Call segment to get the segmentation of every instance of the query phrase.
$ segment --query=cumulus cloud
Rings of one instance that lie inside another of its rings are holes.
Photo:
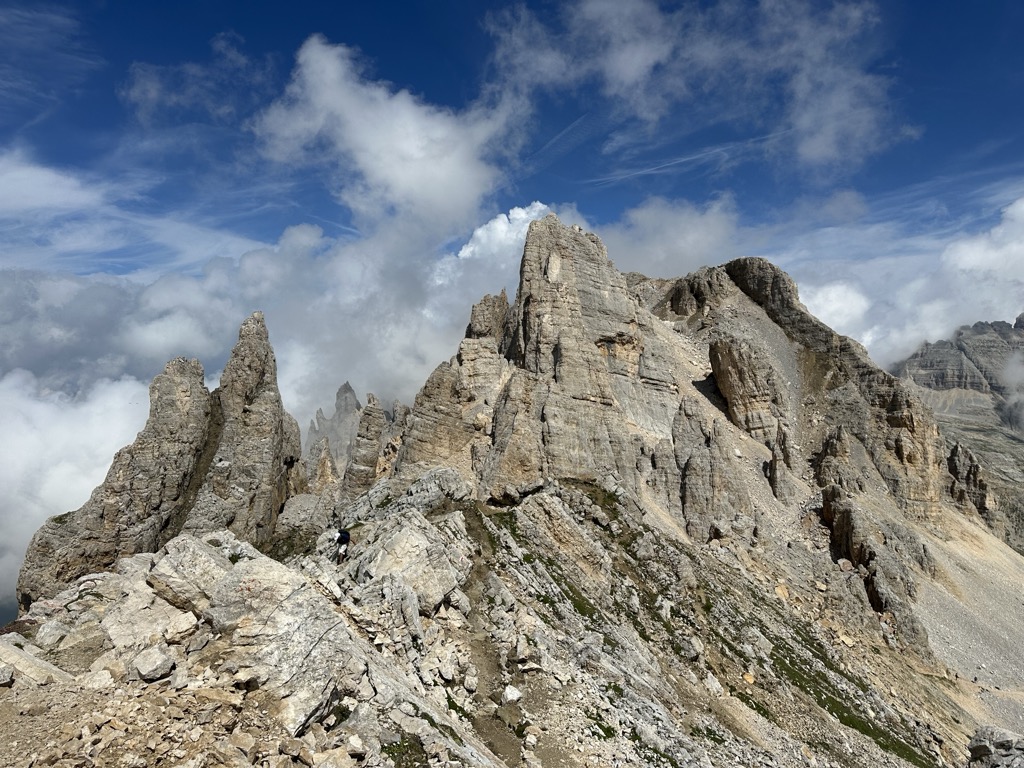
[[[799,234],[789,233],[785,246],[779,243],[781,232],[772,233],[763,252],[789,271],[799,284],[804,303],[838,331],[861,340],[880,364],[889,365],[911,354],[922,342],[948,338],[957,327],[978,321],[1013,320],[1024,307],[1024,197],[1005,206],[997,222],[974,233],[962,234],[948,227],[916,232],[908,220],[870,218],[864,221],[814,226]]]
[[[731,198],[722,197],[700,208],[685,200],[669,200],[651,197],[639,206],[625,211],[618,222],[599,227],[597,231],[607,246],[610,256],[621,271],[637,271],[653,277],[671,277],[684,275],[702,266],[718,264],[741,255],[738,216]]]
[[[0,378],[0,412],[4,413],[4,439],[0,451],[0,485],[5,489],[0,501],[0,612],[11,619],[14,608],[14,588],[25,549],[32,535],[47,517],[80,507],[103,478],[115,451],[131,442],[144,423],[148,407],[147,386],[132,378],[98,380],[74,398],[48,390],[27,370],[13,370]]]
[[[942,255],[943,261],[948,267],[965,272],[1004,278],[1008,276],[1017,281],[1024,280],[1024,197],[1013,202],[1002,211],[1000,222],[989,231],[961,239],[949,245]]]
[[[417,292],[391,290],[394,277],[373,269],[374,243],[348,243],[325,237],[319,228],[305,224],[286,230],[276,244],[248,251],[238,259],[212,259],[199,274],[169,274],[148,285],[112,278],[98,279],[33,272],[5,272],[0,283],[0,372],[0,412],[4,413],[6,451],[0,457],[0,483],[6,490],[0,509],[0,612],[12,594],[27,540],[46,517],[79,507],[102,479],[115,451],[132,440],[145,421],[148,399],[145,383],[173,356],[199,357],[214,382],[234,341],[240,321],[254,309],[264,309],[278,361],[280,387],[287,408],[306,423],[318,407],[329,406],[340,383],[348,378],[359,391],[410,401],[431,370],[454,352],[468,321],[471,303],[484,294],[514,288],[528,222],[549,212],[547,205],[535,203],[496,216],[478,228],[463,246],[427,263]],[[418,260],[422,254],[410,251],[403,257]]]
[[[299,50],[295,70],[285,95],[262,114],[255,127],[269,156],[279,161],[322,164],[325,160],[334,166],[333,184],[340,200],[353,212],[360,226],[372,228],[397,216],[412,218],[445,236],[475,220],[481,201],[501,182],[501,172],[491,158],[504,149],[501,140],[508,138],[510,106],[506,104],[478,104],[460,112],[428,104],[409,92],[368,78],[355,50],[342,45],[331,45],[321,36],[313,36]]]
[[[871,301],[857,287],[841,281],[818,286],[811,286],[803,291],[802,300],[810,312],[837,331],[850,335],[847,329],[859,329],[864,323],[866,315],[871,306]]]

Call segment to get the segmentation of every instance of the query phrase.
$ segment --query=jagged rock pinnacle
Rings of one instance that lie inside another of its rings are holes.
[[[134,443],[118,452],[104,482],[81,509],[51,518],[32,539],[19,577],[18,596],[23,609],[41,597],[48,597],[80,575],[111,568],[118,557],[156,550],[182,530],[205,531],[228,527],[258,546],[269,545],[278,513],[288,497],[304,489],[305,481],[299,463],[299,427],[282,406],[276,380],[276,364],[262,313],[256,312],[242,324],[236,344],[222,375],[221,386],[212,394],[204,387],[202,367],[197,360],[173,359],[150,386],[150,417]]]

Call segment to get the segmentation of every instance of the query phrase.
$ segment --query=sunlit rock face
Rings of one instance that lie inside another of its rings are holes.
[[[83,510],[49,521],[37,535],[22,573],[23,616],[0,641],[0,708],[11,695],[24,715],[0,720],[0,763],[15,764],[28,749],[50,764],[88,759],[98,764],[401,766],[927,766],[1012,764],[1020,749],[1011,731],[1024,715],[1024,676],[1019,659],[1024,559],[1004,543],[1006,498],[983,449],[949,436],[922,400],[935,391],[878,369],[858,343],[838,335],[806,311],[790,278],[763,259],[740,259],[671,281],[618,272],[598,238],[551,216],[529,227],[517,295],[489,295],[473,307],[457,353],[434,370],[410,407],[360,400],[343,384],[332,416],[317,415],[302,464],[295,424],[280,407],[273,354],[261,316],[247,319],[218,391],[206,393],[198,363],[174,360],[153,383],[151,420]],[[981,398],[997,392],[983,365],[958,363],[928,379]]]

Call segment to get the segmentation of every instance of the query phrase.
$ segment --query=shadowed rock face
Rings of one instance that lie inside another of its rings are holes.
[[[411,407],[387,413],[372,394],[361,408],[350,387],[339,389],[335,417],[347,425],[337,447],[324,434],[335,420],[318,419],[311,493],[300,493],[294,425],[280,409],[273,358],[260,317],[247,320],[219,390],[191,401],[180,394],[203,377],[197,364],[176,360],[154,384],[155,414],[137,442],[121,453],[96,498],[108,499],[119,471],[134,478],[110,529],[92,523],[90,543],[148,522],[153,504],[168,522],[142,553],[31,605],[19,625],[23,649],[0,637],[0,707],[5,674],[54,678],[50,686],[18,690],[20,710],[46,712],[66,695],[82,710],[124,718],[136,701],[163,697],[144,730],[152,742],[180,745],[173,758],[236,765],[471,765],[492,768],[605,765],[938,766],[965,764],[971,734],[985,722],[1011,728],[1024,714],[1024,673],[1018,659],[1024,560],[989,533],[1003,500],[980,450],[944,438],[915,385],[876,368],[863,349],[808,315],[790,278],[763,259],[740,259],[672,281],[618,273],[597,237],[549,217],[529,227],[517,296],[487,296],[473,308],[456,356],[436,367]],[[45,570],[42,551],[65,563],[85,546],[77,537],[55,538],[53,520],[40,533],[24,583],[49,579],[42,595],[75,577]],[[156,759],[146,741],[94,742],[84,715],[68,712],[70,740],[46,761],[116,749]],[[191,453],[177,447],[163,475],[149,456],[157,434],[188,436]],[[46,743],[52,727],[27,714],[16,721],[21,751]],[[981,731],[969,750],[980,759],[1018,749],[997,731]],[[10,728],[0,717],[0,762],[12,760]],[[114,554],[90,561],[87,569],[108,568]]]
[[[242,324],[238,341],[224,370],[220,387],[211,394],[204,385],[202,367],[196,360],[173,359],[150,386],[150,416],[133,444],[118,452],[106,478],[81,509],[49,519],[31,541],[18,581],[18,600],[24,610],[36,599],[50,596],[80,576],[112,567],[118,558],[142,552],[154,552],[182,530],[205,531],[227,527],[258,546],[267,546],[273,534],[276,517],[289,494],[298,491],[299,434],[294,419],[283,410],[276,382],[276,366],[262,314],[256,313]]]

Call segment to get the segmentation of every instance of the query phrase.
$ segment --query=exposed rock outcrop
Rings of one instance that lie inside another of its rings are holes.
[[[995,532],[1019,551],[1024,551],[1024,466],[1017,459],[1024,421],[1020,417],[1024,401],[1021,372],[1024,368],[1024,315],[1013,326],[1005,322],[980,322],[958,329],[951,339],[925,344],[908,359],[896,365],[893,370],[916,387],[917,394],[933,409],[947,439],[950,471],[957,479],[953,491],[959,502],[972,504]]]
[[[343,473],[351,445],[356,436],[360,419],[359,414],[362,407],[352,386],[346,381],[339,388],[336,394],[335,409],[330,418],[326,417],[322,409],[317,411],[315,418],[307,428],[304,456],[307,460],[314,458],[314,449],[323,439],[327,439],[332,455]]]
[[[970,759],[968,764],[969,768],[1021,768],[1024,764],[1024,737],[1012,732],[990,726],[986,726],[977,730],[969,745]]]
[[[49,597],[82,575],[111,568],[118,558],[140,552],[153,552],[179,532],[198,492],[198,484],[205,470],[203,455],[210,438],[211,396],[203,382],[203,369],[197,361],[180,358],[171,361],[150,385],[150,417],[132,445],[118,451],[104,481],[81,509],[50,518],[31,540],[19,578],[18,599],[23,609],[41,597]]]
[[[222,374],[220,387],[214,392],[211,425],[213,456],[194,505],[186,518],[183,530],[194,533],[227,528],[259,548],[266,548],[272,541],[278,515],[288,497],[305,490],[306,480],[300,461],[300,433],[295,419],[284,410],[277,384],[276,362],[262,314],[257,312],[243,323],[235,346]]]
[[[150,384],[150,417],[133,444],[118,452],[104,482],[81,509],[49,519],[31,541],[19,578],[17,599],[24,610],[36,599],[50,596],[82,575],[111,568],[118,558],[156,550],[183,530],[198,532],[228,527],[260,548],[270,545],[279,512],[288,496],[304,490],[305,481],[299,466],[299,433],[294,419],[284,411],[276,381],[276,365],[262,314],[258,312],[244,322],[218,388],[212,394],[204,387],[202,366],[196,360],[175,359]]]

